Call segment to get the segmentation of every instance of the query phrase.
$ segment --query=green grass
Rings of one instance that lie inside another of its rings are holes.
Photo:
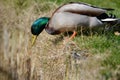
[[[81,37],[79,36],[75,38],[75,40],[79,46],[81,48],[82,48],[86,49],[90,51],[94,54],[109,54],[109,58],[108,56],[103,62],[104,67],[105,66],[109,66],[113,68],[116,68],[118,64],[119,66],[120,64],[120,57],[119,59],[120,55],[120,50],[119,52],[120,44],[119,46],[120,42],[120,37],[115,35],[111,33],[108,35],[103,35],[105,34],[100,35],[86,36]]]
[[[101,35],[93,35],[92,37],[90,36],[79,37],[79,36],[75,38],[75,40],[78,44],[80,48],[83,48],[89,50],[91,53],[96,54],[104,54],[108,55],[102,62],[101,60],[101,65],[105,67],[105,68],[104,70],[100,70],[102,71],[101,74],[109,79],[111,76],[112,78],[113,70],[119,70],[117,71],[119,72],[120,70],[120,69],[118,69],[120,64],[120,53],[119,48],[120,50],[120,44],[119,46],[120,42],[120,38],[119,36],[115,36],[115,35],[110,33],[109,35],[103,35],[105,34]],[[118,73],[118,74],[117,78],[120,74]],[[107,75],[110,74],[109,76]]]

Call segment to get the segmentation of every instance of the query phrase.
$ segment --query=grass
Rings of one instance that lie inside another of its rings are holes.
[[[120,58],[120,53],[119,49],[120,47],[119,42],[120,44],[120,38],[119,36],[115,36],[115,35],[110,33],[109,35],[102,35],[104,34],[100,35],[95,35],[91,37],[89,36],[85,36],[81,39],[78,37],[75,38],[75,40],[79,45],[80,48],[84,48],[87,49],[92,53],[96,55],[96,54],[100,54],[104,55],[104,54],[108,56],[106,58],[102,57],[104,58],[102,62],[101,63],[102,66],[107,67],[103,70],[100,70],[104,72],[104,76],[106,76],[106,74],[110,73],[112,75],[113,72],[110,72],[114,69],[115,70],[119,68],[120,63],[119,56]],[[119,77],[119,72],[118,75]],[[111,77],[110,75],[109,77]]]
[[[65,38],[63,35],[53,36],[48,34],[44,31],[39,35],[35,45],[34,47],[30,47],[31,34],[30,29],[32,22],[39,17],[44,16],[50,16],[55,9],[60,5],[70,1],[80,1],[78,0],[33,0],[35,1],[27,0],[1,0],[0,3],[0,13],[1,11],[0,18],[0,27],[1,25],[0,34],[0,45],[1,43],[0,50],[0,79],[3,80],[57,80],[119,80],[120,78],[120,50],[119,52],[120,46],[120,36],[115,36],[112,32],[108,32],[101,34],[98,33],[93,35],[78,35],[74,39],[74,40],[66,44],[62,44],[65,42],[64,39]],[[94,5],[101,7],[111,7],[115,9],[115,11],[109,13],[113,13],[120,17],[119,7],[120,7],[119,3],[120,3],[118,0],[106,0],[105,2],[102,0],[97,1],[93,0],[81,0],[81,2],[85,2]],[[81,58],[76,60],[73,56],[72,50],[77,52]]]

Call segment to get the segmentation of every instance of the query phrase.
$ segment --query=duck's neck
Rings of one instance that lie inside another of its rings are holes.
[[[45,28],[45,29],[47,33],[52,35],[56,35],[62,33],[58,30],[54,29],[54,28],[49,26],[50,22],[49,24],[48,22]]]

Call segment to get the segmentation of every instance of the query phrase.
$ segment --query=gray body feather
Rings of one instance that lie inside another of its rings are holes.
[[[113,9],[101,8],[95,7],[87,4],[79,3],[68,3],[70,4],[66,4],[61,6],[57,9],[56,10],[53,14],[47,26],[46,27],[46,31],[50,34],[54,33],[58,33],[68,31],[72,31],[76,30],[76,29],[81,27],[86,28],[95,28],[93,27],[97,28],[96,27],[104,26],[105,24],[104,22],[108,22],[109,20],[107,21],[107,18],[106,21],[105,20],[104,18],[103,21],[102,21],[96,17],[102,14],[107,12],[107,10],[111,10]],[[110,21],[114,21],[116,20],[112,20]]]

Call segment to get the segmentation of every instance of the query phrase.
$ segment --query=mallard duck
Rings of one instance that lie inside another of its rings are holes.
[[[34,21],[31,27],[31,31],[34,36],[32,42],[33,45],[37,37],[43,30],[44,29],[45,29],[47,33],[53,35],[62,33],[68,31],[72,31],[73,33],[71,37],[70,38],[70,39],[74,37],[76,34],[76,29],[81,28],[79,27],[88,28],[98,28],[105,25],[107,23],[118,20],[113,17],[110,16],[105,12],[110,11],[115,9],[107,8],[101,8],[93,6],[89,4],[78,2],[71,2],[66,4],[65,4],[57,8],[53,13],[51,17],[42,17]]]

